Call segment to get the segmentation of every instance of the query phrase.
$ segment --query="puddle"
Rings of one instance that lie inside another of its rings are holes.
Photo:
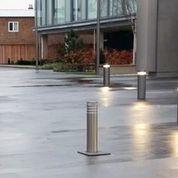
[[[58,87],[69,86],[73,86],[70,84],[66,84],[62,85],[27,85],[17,86],[13,86],[11,87],[20,88],[25,88],[28,87],[26,88],[31,87]]]

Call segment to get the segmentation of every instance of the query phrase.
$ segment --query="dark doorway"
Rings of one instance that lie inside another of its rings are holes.
[[[133,48],[133,35],[132,31],[119,31],[115,32],[108,32],[104,34],[104,47],[110,49],[127,50],[132,50]]]

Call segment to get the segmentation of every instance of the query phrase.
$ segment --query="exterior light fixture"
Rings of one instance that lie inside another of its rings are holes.
[[[108,64],[104,64],[106,65],[103,65],[103,84],[105,87],[109,87],[110,85],[110,67],[112,67]]]
[[[103,65],[104,68],[110,68],[110,65],[108,64]]]
[[[137,96],[138,100],[145,100],[146,98],[146,79],[147,73],[144,71],[140,71],[137,73],[138,83],[138,92]]]
[[[144,71],[139,71],[141,72],[137,72],[137,75],[144,76],[148,74]]]

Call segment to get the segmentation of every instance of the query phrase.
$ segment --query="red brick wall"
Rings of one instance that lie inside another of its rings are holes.
[[[35,44],[35,35],[33,31],[34,23],[34,18],[2,18],[1,16],[0,21],[0,40],[0,44]],[[18,21],[19,23],[19,32],[8,32],[8,22],[10,21]]]
[[[48,35],[48,45],[52,45],[57,44],[65,42],[64,41],[65,34],[51,34],[53,35]],[[79,37],[83,40],[84,44],[93,44],[93,40],[94,40],[93,34],[89,33],[79,33]]]
[[[25,59],[26,60],[32,60],[35,56],[35,33],[33,32],[34,22],[34,18],[32,17],[0,17],[0,63],[7,63],[8,58],[12,59],[11,60],[11,61],[15,61],[21,58]],[[19,32],[8,32],[8,22],[10,21],[18,21],[19,23]]]

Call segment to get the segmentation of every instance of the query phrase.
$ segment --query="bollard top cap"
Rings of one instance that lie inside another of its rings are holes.
[[[137,75],[143,76],[147,75],[147,72],[143,71],[139,71],[138,73],[137,71]]]
[[[108,64],[104,64],[103,67],[106,68],[110,68],[110,65]]]
[[[98,105],[98,102],[94,101],[90,101],[86,103],[88,104],[86,105]]]

